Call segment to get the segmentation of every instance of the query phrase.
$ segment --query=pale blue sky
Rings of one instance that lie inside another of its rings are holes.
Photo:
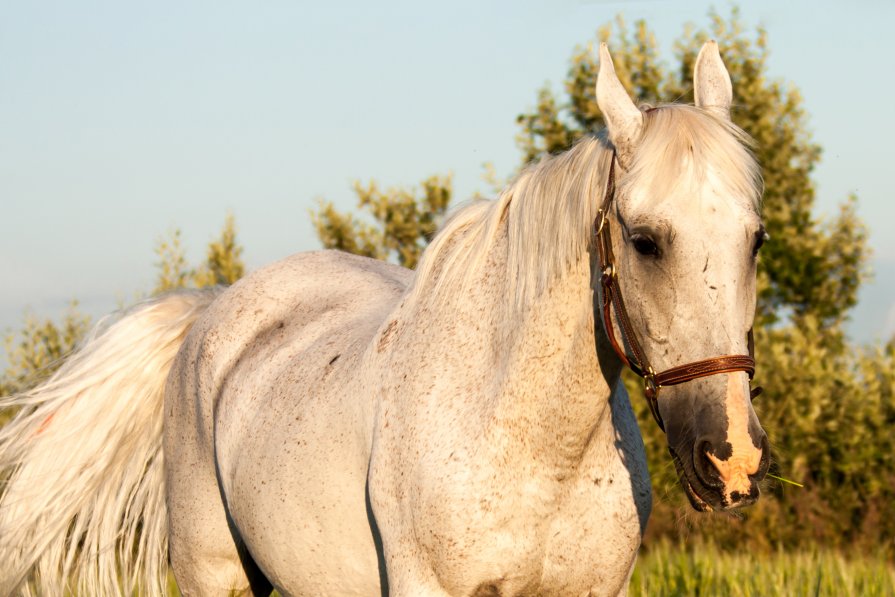
[[[90,314],[99,315],[151,288],[155,277],[153,249],[159,237],[176,226],[182,229],[191,263],[200,260],[205,244],[218,232],[229,209],[235,214],[248,265],[253,269],[292,253],[319,247],[307,217],[316,197],[332,198],[342,208],[353,207],[352,180],[374,178],[386,185],[412,185],[430,174],[454,172],[458,200],[489,189],[481,180],[482,162],[492,161],[502,176],[518,166],[515,115],[533,106],[537,89],[547,82],[559,90],[573,47],[593,39],[596,29],[621,11],[630,21],[645,16],[667,50],[687,22],[707,27],[710,2],[638,1],[452,2],[389,2],[1,2],[0,9],[0,330],[19,327],[24,311],[55,316],[75,297]],[[876,281],[864,288],[850,328],[855,339],[866,340],[895,331],[895,209],[889,188],[893,169],[889,145],[895,137],[895,119],[888,103],[895,94],[891,70],[895,2],[784,2],[754,1],[741,8],[747,26],[763,23],[770,33],[770,73],[801,88],[814,138],[826,151],[816,174],[819,214],[832,213],[850,191],[860,196],[859,214],[870,224]],[[724,15],[729,5],[715,4]]]

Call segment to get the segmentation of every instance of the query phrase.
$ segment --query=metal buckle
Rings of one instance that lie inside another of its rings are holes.
[[[655,399],[658,395],[661,385],[658,385],[655,380],[656,376],[656,373],[651,366],[648,366],[646,371],[644,373],[644,388],[645,392],[650,399]]]
[[[651,413],[661,430],[665,431],[664,423],[659,412],[658,393],[662,386],[655,382],[656,374],[652,367],[648,365],[644,378],[644,391]]]

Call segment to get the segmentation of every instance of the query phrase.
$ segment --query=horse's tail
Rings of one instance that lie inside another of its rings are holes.
[[[0,429],[0,480],[5,488],[0,497],[0,596],[15,593],[102,595],[154,594],[166,591],[167,561],[167,532],[162,445],[163,402],[165,382],[174,359],[189,329],[218,293],[214,290],[178,292],[146,301],[112,319],[102,321],[50,379],[32,390],[0,399],[0,408],[20,408],[14,419]]]

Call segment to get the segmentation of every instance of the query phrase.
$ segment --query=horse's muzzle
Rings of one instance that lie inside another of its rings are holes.
[[[762,434],[760,442],[760,457],[757,463],[747,463],[734,460],[722,461],[714,457],[710,442],[703,440],[694,442],[693,449],[684,451],[684,458],[673,448],[669,447],[670,452],[682,486],[693,508],[701,512],[713,510],[727,510],[744,507],[755,503],[760,495],[759,485],[768,471],[770,460],[769,455],[770,451],[766,435]]]

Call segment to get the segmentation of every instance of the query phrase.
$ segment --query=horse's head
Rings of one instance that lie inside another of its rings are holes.
[[[687,495],[696,510],[734,508],[755,502],[769,462],[769,443],[751,406],[749,376],[749,335],[755,310],[757,252],[765,237],[758,210],[761,183],[757,165],[747,146],[747,136],[730,122],[731,82],[714,41],[704,45],[695,64],[694,90],[696,106],[670,106],[645,110],[636,108],[616,76],[606,45],[602,45],[596,98],[607,124],[608,137],[616,152],[614,200],[607,204],[605,225],[611,230],[606,251],[612,258],[613,284],[627,308],[613,305],[609,326],[624,360],[626,354],[635,370],[642,364],[649,385],[659,379],[656,401],[657,419],[664,422],[670,450]],[[683,383],[662,372],[687,364],[696,366]],[[625,333],[619,310],[627,311],[631,330]],[[602,287],[604,296],[612,295],[613,288]]]

